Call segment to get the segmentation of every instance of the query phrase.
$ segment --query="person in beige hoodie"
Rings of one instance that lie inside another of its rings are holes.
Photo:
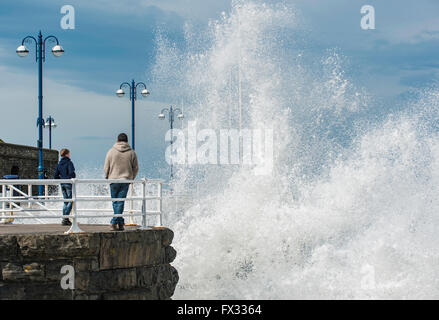
[[[106,156],[104,168],[105,174],[105,178],[109,179],[134,180],[138,173],[138,163],[137,156],[135,152],[128,143],[128,137],[124,132],[118,135],[117,141],[109,151]],[[126,198],[129,187],[129,183],[111,183],[110,186],[111,198]],[[112,230],[117,231],[124,231],[124,219],[121,217],[114,217],[111,221]],[[123,214],[124,208],[124,201],[113,201],[113,208],[114,214]]]

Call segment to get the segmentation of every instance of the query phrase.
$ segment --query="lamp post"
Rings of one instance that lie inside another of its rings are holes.
[[[52,49],[52,52],[55,57],[60,57],[64,52],[64,51],[56,37],[52,35],[43,38],[41,31],[39,31],[37,38],[30,36],[25,37],[22,41],[22,43],[16,50],[17,55],[21,57],[25,57],[28,55],[29,51],[25,44],[26,43],[30,43],[35,42],[36,56],[36,61],[38,64],[38,81],[39,85],[38,94],[38,99],[39,103],[37,124],[38,128],[38,138],[37,145],[39,150],[38,169],[38,179],[44,179],[43,150],[43,129],[44,125],[43,114],[43,62],[45,62],[45,49],[46,41],[52,41],[57,43]],[[39,195],[43,195],[43,187],[42,184],[39,188]]]
[[[130,82],[132,83],[125,82],[121,84],[119,89],[115,92],[118,97],[123,97],[125,94],[123,87],[128,87],[130,91],[130,98],[132,109],[132,124],[131,122],[132,130],[132,147],[134,151],[135,149],[135,101],[137,98],[137,92],[138,86],[143,86],[143,91],[142,89],[141,94],[144,98],[145,97],[149,96],[150,92],[147,90],[146,85],[142,82],[140,82],[136,83],[134,79]]]
[[[54,121],[54,119],[50,116],[49,116],[46,121],[45,126],[49,128],[49,149],[52,149],[52,128],[56,128],[57,126]]]
[[[172,152],[173,136],[173,132],[175,116],[176,115],[179,120],[183,120],[184,118],[183,112],[178,108],[173,109],[172,104],[169,109],[165,108],[162,110],[158,117],[161,120],[165,120],[166,116],[165,112],[168,113],[168,117],[170,125],[171,135],[170,146],[171,144],[171,150]],[[170,173],[170,179],[173,179],[173,165],[172,158],[171,156]]]

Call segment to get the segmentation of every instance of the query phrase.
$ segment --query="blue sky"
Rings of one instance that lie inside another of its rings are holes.
[[[66,52],[62,58],[48,57],[44,66],[45,86],[45,116],[52,115],[59,125],[54,134],[54,148],[66,146],[73,150],[72,156],[79,166],[99,166],[117,134],[122,131],[130,132],[130,112],[128,98],[118,99],[114,94],[120,83],[134,78],[149,84],[155,55],[154,38],[159,30],[179,47],[184,46],[183,27],[188,21],[203,30],[209,20],[219,17],[222,11],[229,11],[231,2],[223,0],[87,0],[58,1],[54,0],[1,0],[0,5],[0,98],[1,116],[0,137],[7,142],[34,145],[36,141],[37,83],[37,67],[32,53],[25,59],[18,58],[14,51],[23,37],[29,34],[36,35],[40,28],[45,35],[53,34],[58,37]],[[333,48],[339,49],[348,60],[347,73],[356,83],[375,95],[387,99],[393,99],[413,89],[427,87],[436,83],[439,77],[439,0],[402,1],[384,0],[285,0],[298,8],[305,41],[301,44],[305,49],[318,52]],[[145,175],[156,176],[162,174],[154,171],[155,166],[164,167],[164,135],[168,123],[157,121],[157,114],[162,108],[176,101],[165,101],[166,94],[153,92],[148,99],[138,99],[136,148],[144,163]],[[374,5],[376,12],[376,30],[365,31],[360,28],[360,7],[366,4]],[[60,28],[61,6],[67,4],[74,5],[76,13],[76,30],[64,30]]]

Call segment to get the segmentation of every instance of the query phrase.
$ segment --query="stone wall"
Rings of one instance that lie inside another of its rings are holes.
[[[0,143],[0,178],[7,174],[10,174],[11,166],[16,165],[20,168],[20,178],[25,179],[38,179],[38,148],[34,147],[4,143]],[[47,171],[49,178],[52,178],[58,161],[58,151],[55,150],[43,149],[43,158],[44,166]]]
[[[63,234],[34,234],[0,235],[0,299],[161,299],[170,299],[174,292],[178,279],[178,272],[170,264],[175,258],[176,252],[171,245],[174,233],[168,228],[155,228],[151,230],[116,232],[93,232],[67,235]],[[63,276],[60,272],[63,265],[72,265],[75,271],[75,290],[62,290],[60,282]]]

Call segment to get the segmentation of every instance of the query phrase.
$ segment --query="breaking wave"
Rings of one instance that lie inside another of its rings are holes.
[[[391,108],[376,117],[371,115],[380,103],[363,89],[357,87],[345,72],[346,58],[336,49],[331,49],[317,56],[302,45],[306,41],[300,34],[301,16],[293,7],[285,4],[268,4],[248,0],[234,3],[230,12],[209,23],[206,32],[196,32],[187,24],[184,50],[172,44],[163,36],[158,36],[156,65],[154,71],[155,86],[166,86],[168,97],[179,103],[183,96],[187,120],[197,121],[199,128],[239,128],[239,99],[242,101],[242,127],[254,128],[260,125],[274,129],[274,169],[271,175],[254,175],[250,169],[237,165],[203,165],[179,166],[173,188],[178,193],[194,191],[192,204],[168,214],[168,223],[175,233],[174,245],[179,255],[174,263],[181,277],[174,298],[189,299],[364,299],[378,299],[439,298],[439,238],[436,233],[439,228],[439,138],[438,132],[439,89],[432,88],[421,91],[395,113]]]

